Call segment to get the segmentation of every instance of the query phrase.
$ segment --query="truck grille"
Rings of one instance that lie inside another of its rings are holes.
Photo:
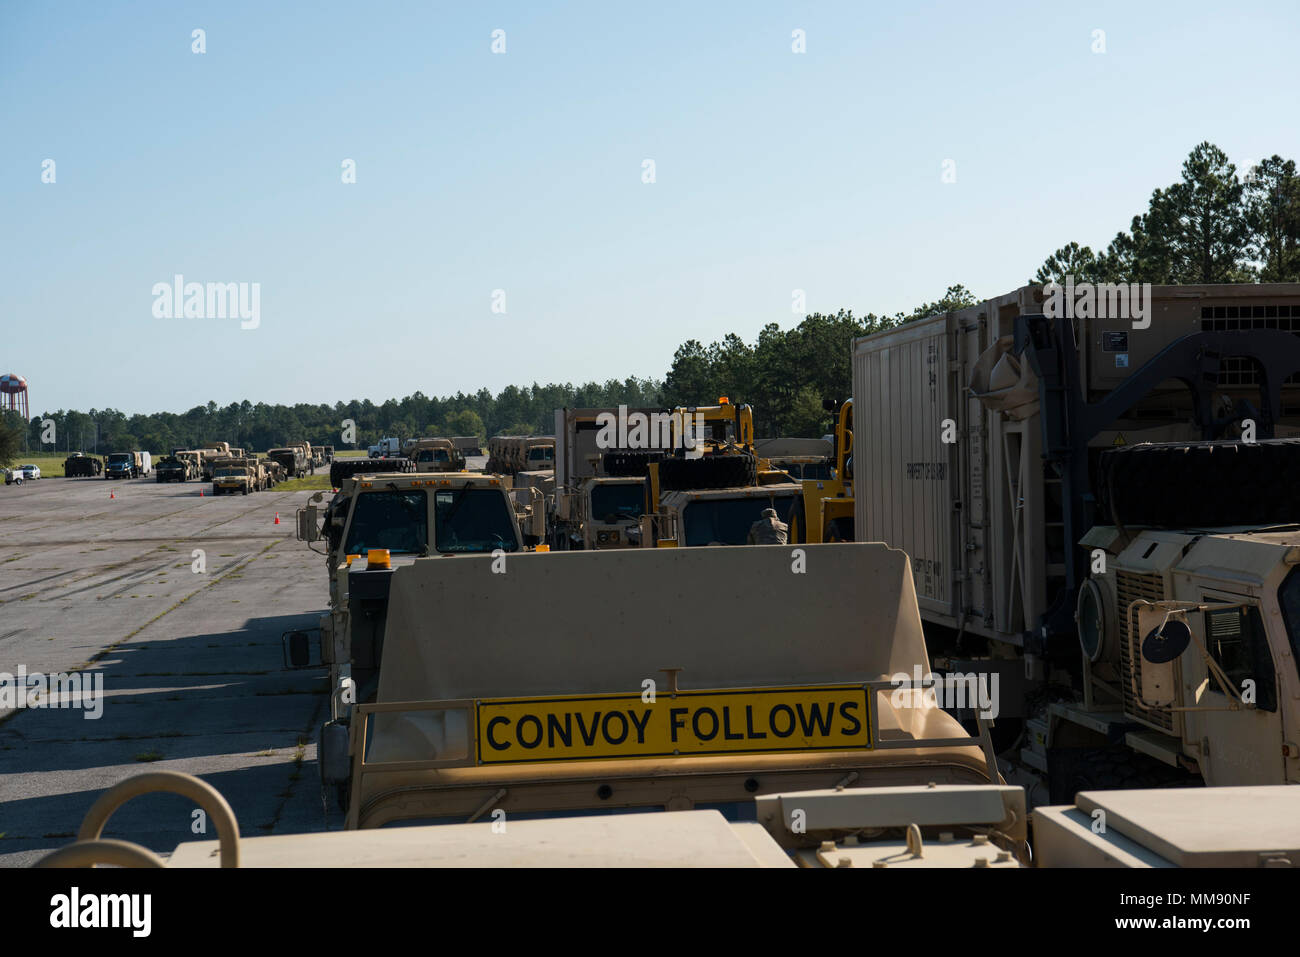
[[[1166,708],[1153,709],[1142,706],[1134,693],[1134,685],[1140,689],[1142,681],[1140,647],[1141,636],[1137,632],[1136,620],[1131,631],[1127,619],[1129,604],[1137,600],[1159,601],[1165,598],[1162,575],[1155,573],[1138,573],[1116,569],[1116,591],[1119,622],[1119,647],[1121,680],[1125,714],[1157,729],[1173,733],[1174,729],[1174,714]]]

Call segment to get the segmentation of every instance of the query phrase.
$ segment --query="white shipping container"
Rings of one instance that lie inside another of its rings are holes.
[[[1019,645],[1054,602],[1075,600],[1065,589],[1067,536],[1062,519],[1061,481],[1042,459],[1042,421],[1036,405],[1022,406],[1017,419],[985,407],[969,388],[976,363],[1009,343],[1018,315],[1043,313],[1042,286],[1026,286],[995,299],[857,339],[853,346],[855,539],[901,547],[911,558],[919,604],[925,620]],[[1172,342],[1190,333],[1263,328],[1300,332],[1300,284],[1154,286],[1149,328],[1135,330],[1131,317],[1074,320],[1081,379],[1094,403]],[[1090,442],[1094,457],[1108,446],[1201,438],[1192,420],[1190,392],[1181,384],[1169,380]],[[1257,400],[1254,370],[1245,360],[1228,358],[1220,381],[1223,394]],[[1277,436],[1300,434],[1300,385],[1286,385]]]

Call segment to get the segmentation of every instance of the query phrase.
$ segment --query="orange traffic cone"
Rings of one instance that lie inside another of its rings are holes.
[[[277,511],[275,514],[275,519],[273,524],[278,525],[280,524],[280,519]]]
[[[115,495],[114,491],[110,490],[110,499],[115,499]]]
[[[201,496],[199,497],[204,497],[204,493],[203,489],[200,489],[199,495]]]

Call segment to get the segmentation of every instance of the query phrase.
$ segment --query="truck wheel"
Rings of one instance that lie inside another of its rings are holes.
[[[649,462],[663,460],[663,454],[656,452],[627,452],[607,452],[602,457],[602,468],[605,474],[612,477],[638,477],[647,475]]]
[[[1277,524],[1295,522],[1296,501],[1300,496],[1300,439],[1288,438],[1247,443],[1232,441],[1144,444],[1107,449],[1101,454],[1098,469],[1101,510],[1098,520],[1129,525],[1176,527]]]
[[[754,455],[747,453],[711,456],[698,459],[665,459],[659,463],[660,488],[664,490],[705,489],[747,487],[757,484],[757,461]]]
[[[1074,804],[1076,793],[1083,791],[1202,786],[1203,780],[1181,769],[1176,769],[1122,746],[1112,748],[1084,749],[1059,748],[1049,752],[1049,791],[1052,804]]]

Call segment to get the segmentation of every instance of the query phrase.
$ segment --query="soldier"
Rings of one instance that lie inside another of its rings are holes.
[[[762,517],[751,526],[747,539],[747,544],[787,544],[788,525],[778,520],[776,509],[768,508],[762,512]]]

